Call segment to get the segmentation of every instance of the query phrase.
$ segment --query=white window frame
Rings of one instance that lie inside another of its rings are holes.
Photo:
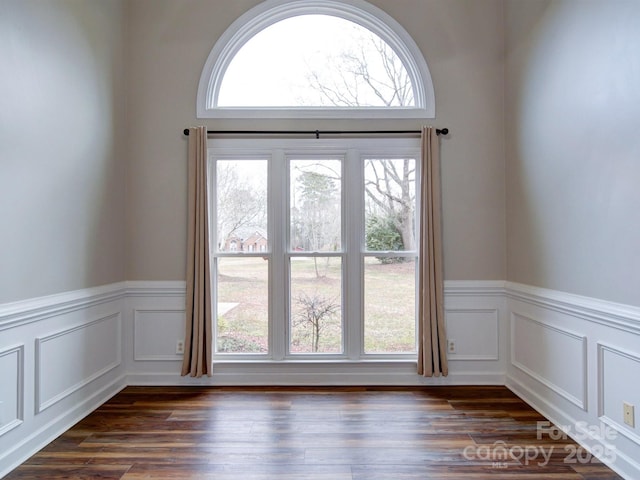
[[[202,71],[198,88],[196,109],[198,118],[352,118],[435,118],[435,98],[432,80],[427,64],[419,48],[403,27],[385,12],[363,0],[267,0],[248,11],[236,20],[218,40],[209,55]],[[405,66],[414,88],[415,106],[411,107],[272,107],[217,107],[217,99],[225,72],[234,57],[247,41],[264,29],[284,19],[305,14],[321,14],[339,17],[360,25],[376,34],[393,49]]]
[[[364,291],[363,287],[364,277],[363,265],[364,257],[381,255],[364,249],[364,170],[360,165],[368,158],[416,158],[416,194],[419,190],[420,166],[420,138],[265,139],[208,139],[209,178],[210,185],[215,185],[214,162],[219,159],[248,158],[269,160],[268,176],[269,214],[268,233],[269,247],[266,252],[217,252],[215,227],[211,232],[211,244],[210,249],[213,268],[217,258],[240,257],[269,257],[269,354],[234,354],[213,352],[214,362],[279,362],[316,364],[326,362],[408,361],[415,362],[418,354],[364,353]],[[342,300],[343,336],[343,354],[314,353],[310,354],[288,353],[289,337],[288,316],[289,300],[285,295],[274,295],[275,285],[288,282],[290,258],[298,256],[336,256],[343,259]],[[288,161],[292,159],[315,158],[342,158],[342,250],[338,252],[296,252],[288,245],[289,211]],[[211,194],[211,225],[215,225],[215,195]],[[391,256],[418,256],[418,252],[401,251],[387,254]],[[419,202],[416,202],[416,236],[419,231]],[[215,296],[216,280],[214,275],[213,305],[217,309],[217,300]]]

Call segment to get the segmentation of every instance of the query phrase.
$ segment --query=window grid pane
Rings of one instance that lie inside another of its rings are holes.
[[[305,252],[329,252],[342,251],[342,227],[341,223],[342,199],[342,164],[341,160],[312,159],[310,160],[291,160],[289,164],[290,194],[289,201],[290,205],[289,214],[290,247],[292,251]]]
[[[245,253],[269,252],[269,241],[267,231],[267,206],[268,160],[243,159],[241,160],[216,160],[216,229],[217,251],[222,252]]]
[[[268,354],[268,338],[269,298],[268,280],[269,262],[268,258],[235,256],[216,259],[216,284],[217,288],[216,323],[216,353],[247,354]]]
[[[407,354],[416,352],[416,258],[404,257],[396,261],[384,263],[375,257],[369,256],[364,256],[364,354]]]
[[[365,245],[367,251],[413,251],[416,247],[416,236],[415,232],[416,224],[416,162],[414,158],[394,159],[374,159],[370,158],[365,160],[364,171],[365,227]]]
[[[321,353],[338,354],[343,353],[342,302],[342,259],[338,257],[294,257],[290,259],[290,324],[289,351],[294,354],[317,354]]]
[[[416,267],[417,261],[416,222],[416,159],[411,157],[400,158],[368,157],[363,160],[364,229],[362,233],[365,252],[363,256],[363,351],[365,355],[396,354],[416,354]]]

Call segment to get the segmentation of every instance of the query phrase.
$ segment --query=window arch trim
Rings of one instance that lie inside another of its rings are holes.
[[[382,10],[362,0],[268,0],[251,9],[234,21],[218,40],[211,51],[202,71],[198,88],[196,109],[198,118],[435,118],[435,98],[432,80],[426,61],[416,43],[401,25]],[[226,69],[245,43],[262,30],[282,20],[304,14],[321,14],[339,17],[357,24],[375,33],[393,49],[402,61],[414,86],[415,107],[391,107],[387,108],[361,107],[217,107],[217,98]]]

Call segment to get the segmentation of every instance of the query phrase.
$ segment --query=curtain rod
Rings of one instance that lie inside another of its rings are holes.
[[[353,130],[349,131],[329,130],[207,130],[208,135],[224,134],[245,135],[315,135],[317,140],[321,135],[340,135],[344,134],[365,135],[389,135],[408,134],[417,135],[421,134],[421,130]],[[436,135],[446,135],[450,132],[448,128],[436,129]],[[189,129],[184,129],[183,134],[189,136]]]

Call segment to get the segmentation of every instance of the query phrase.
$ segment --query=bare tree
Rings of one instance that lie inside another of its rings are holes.
[[[264,192],[256,191],[255,187],[240,179],[237,169],[231,162],[218,162],[216,171],[217,179],[216,193],[218,202],[217,215],[218,248],[223,251],[227,240],[238,233],[242,228],[257,228],[266,229],[266,211],[265,202],[266,196]]]
[[[312,87],[318,92],[322,103],[340,107],[367,106],[408,106],[414,103],[413,85],[405,67],[399,57],[387,43],[372,32],[353,28],[353,42],[345,46],[343,50],[325,57],[325,67],[321,70],[310,70],[308,77]]]
[[[367,197],[376,208],[392,221],[401,236],[404,250],[413,250],[415,246],[415,211],[414,207],[415,203],[415,161],[411,159],[404,159],[400,160],[367,160],[368,170],[372,173],[370,177],[365,179],[365,190]]]
[[[354,47],[348,48],[326,58],[326,68],[321,71],[311,70],[308,76],[311,87],[318,92],[321,102],[340,107],[393,106],[408,106],[414,104],[413,86],[406,70],[399,57],[385,41],[371,32],[364,33],[358,28],[354,33]],[[390,218],[401,235],[404,250],[413,250],[415,246],[415,162],[412,158],[401,160],[368,160],[367,171],[370,175],[365,180],[366,196],[375,207],[377,213]]]
[[[294,327],[299,327],[311,329],[311,348],[314,353],[318,351],[322,332],[326,329],[334,326],[335,322],[330,321],[336,319],[335,314],[340,311],[340,305],[332,300],[317,294],[312,296],[302,293],[297,297],[296,302],[301,308],[294,317],[293,322]]]

